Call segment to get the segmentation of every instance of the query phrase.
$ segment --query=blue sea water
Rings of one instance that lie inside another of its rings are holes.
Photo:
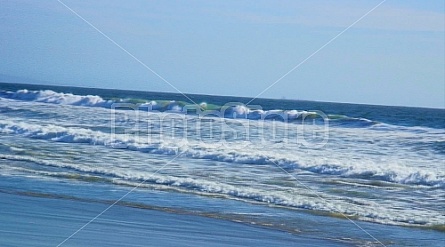
[[[442,246],[445,236],[445,109],[435,109],[363,105],[289,100],[257,99],[251,102],[249,98],[164,93],[0,83],[0,201],[3,212],[11,216],[18,212],[13,210],[25,206],[16,199],[44,204],[74,202],[81,204],[91,203],[93,208],[106,208],[118,199],[116,207],[160,212],[160,214],[185,215],[190,220],[202,221],[203,218],[232,223],[223,227],[254,226],[272,234],[275,242],[263,243],[288,245],[290,240],[281,240],[273,232],[284,232],[300,239],[320,241],[325,245],[380,246]],[[67,229],[53,236],[55,245],[71,234]],[[6,234],[4,238],[12,243],[18,235]],[[28,213],[21,221],[33,220],[33,213]],[[88,222],[94,214],[85,215],[84,222]],[[13,218],[2,218],[8,223]],[[71,241],[82,241],[73,237]]]

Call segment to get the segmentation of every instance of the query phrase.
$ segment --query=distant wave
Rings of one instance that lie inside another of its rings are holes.
[[[335,126],[354,127],[369,127],[381,123],[377,121],[368,120],[370,119],[362,118],[350,117],[345,115],[329,114],[328,116],[330,123],[331,126]]]
[[[30,91],[25,89],[14,92],[5,91],[0,92],[0,96],[2,97],[19,100],[40,102],[45,103],[59,104],[70,105],[82,106],[99,107],[110,107],[113,101],[109,100],[105,100],[98,96],[88,95],[84,96],[76,95],[68,93],[58,93],[50,90]]]
[[[25,89],[14,92],[8,91],[0,91],[0,97],[17,100],[56,104],[79,106],[111,108],[114,103],[126,103],[137,104],[138,110],[146,111],[173,112],[191,114],[196,114],[196,111],[185,106],[191,106],[191,103],[181,101],[165,100],[127,99],[103,99],[102,97],[94,95],[76,95],[69,93],[61,93],[48,90],[32,91]],[[279,109],[271,110],[253,109],[243,105],[237,105],[221,106],[203,102],[196,106],[203,110],[211,110],[222,111],[221,116],[228,118],[237,118],[253,120],[265,119],[266,120],[274,120],[292,122],[297,122],[306,119],[319,119],[322,123],[322,117],[329,121],[332,126],[347,127],[369,127],[379,123],[378,122],[363,118],[356,118],[343,115],[336,115],[332,114],[325,116],[320,116],[320,112],[303,110],[287,110]]]
[[[409,170],[405,167],[394,166],[384,167],[368,165],[358,166],[347,166],[327,164],[322,164],[314,165],[318,162],[311,163],[311,159],[307,160],[303,160],[298,157],[291,156],[287,157],[276,155],[273,151],[257,153],[246,150],[239,151],[236,147],[223,149],[214,145],[191,140],[187,143],[178,144],[176,140],[171,140],[165,139],[155,143],[140,142],[138,137],[123,135],[116,135],[114,138],[108,133],[83,127],[66,127],[54,125],[50,125],[42,126],[37,124],[25,123],[15,123],[14,121],[0,120],[0,133],[7,134],[20,135],[25,137],[48,140],[67,143],[81,143],[95,145],[101,145],[113,148],[126,149],[148,153],[167,155],[176,155],[180,153],[187,157],[195,159],[206,159],[225,162],[243,164],[270,165],[278,165],[284,169],[291,171],[297,169],[303,170],[316,174],[333,175],[343,177],[363,179],[411,185],[418,185],[429,186],[439,188],[445,188],[445,176],[441,176],[434,173],[417,169]]]

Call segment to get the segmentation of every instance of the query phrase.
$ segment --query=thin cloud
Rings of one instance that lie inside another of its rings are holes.
[[[285,9],[284,5],[274,5],[270,4],[270,8],[275,10],[275,14],[260,10],[254,11],[243,9],[209,9],[205,10],[224,17],[230,21],[240,21],[245,23],[266,24],[296,25],[310,27],[343,27],[360,16],[369,9],[369,6],[341,6],[335,3],[323,4],[319,6],[315,5],[311,5],[307,4],[294,4]],[[440,12],[412,9],[408,8],[382,5],[379,9],[371,14],[361,22],[356,25],[355,28],[361,28],[382,30],[405,31],[421,31],[444,32],[444,24],[445,14]]]

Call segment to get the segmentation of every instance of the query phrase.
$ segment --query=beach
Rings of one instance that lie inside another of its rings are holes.
[[[315,245],[332,246],[343,246],[335,241],[311,239],[292,235],[285,232],[270,230],[248,225],[203,217],[177,214],[158,211],[115,206],[102,217],[89,225],[78,234],[65,242],[62,246],[195,246],[199,245],[216,246],[269,246],[273,245],[288,246],[311,246]],[[2,194],[2,227],[0,235],[2,240],[2,246],[56,246],[77,230],[92,218],[107,205],[94,203],[78,202],[45,198]]]

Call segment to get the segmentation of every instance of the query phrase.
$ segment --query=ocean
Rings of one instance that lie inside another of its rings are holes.
[[[254,99],[238,97],[131,91],[73,87],[0,83],[0,246],[123,246],[314,246],[444,246],[445,240],[445,109],[436,109],[304,101],[300,100]]]

